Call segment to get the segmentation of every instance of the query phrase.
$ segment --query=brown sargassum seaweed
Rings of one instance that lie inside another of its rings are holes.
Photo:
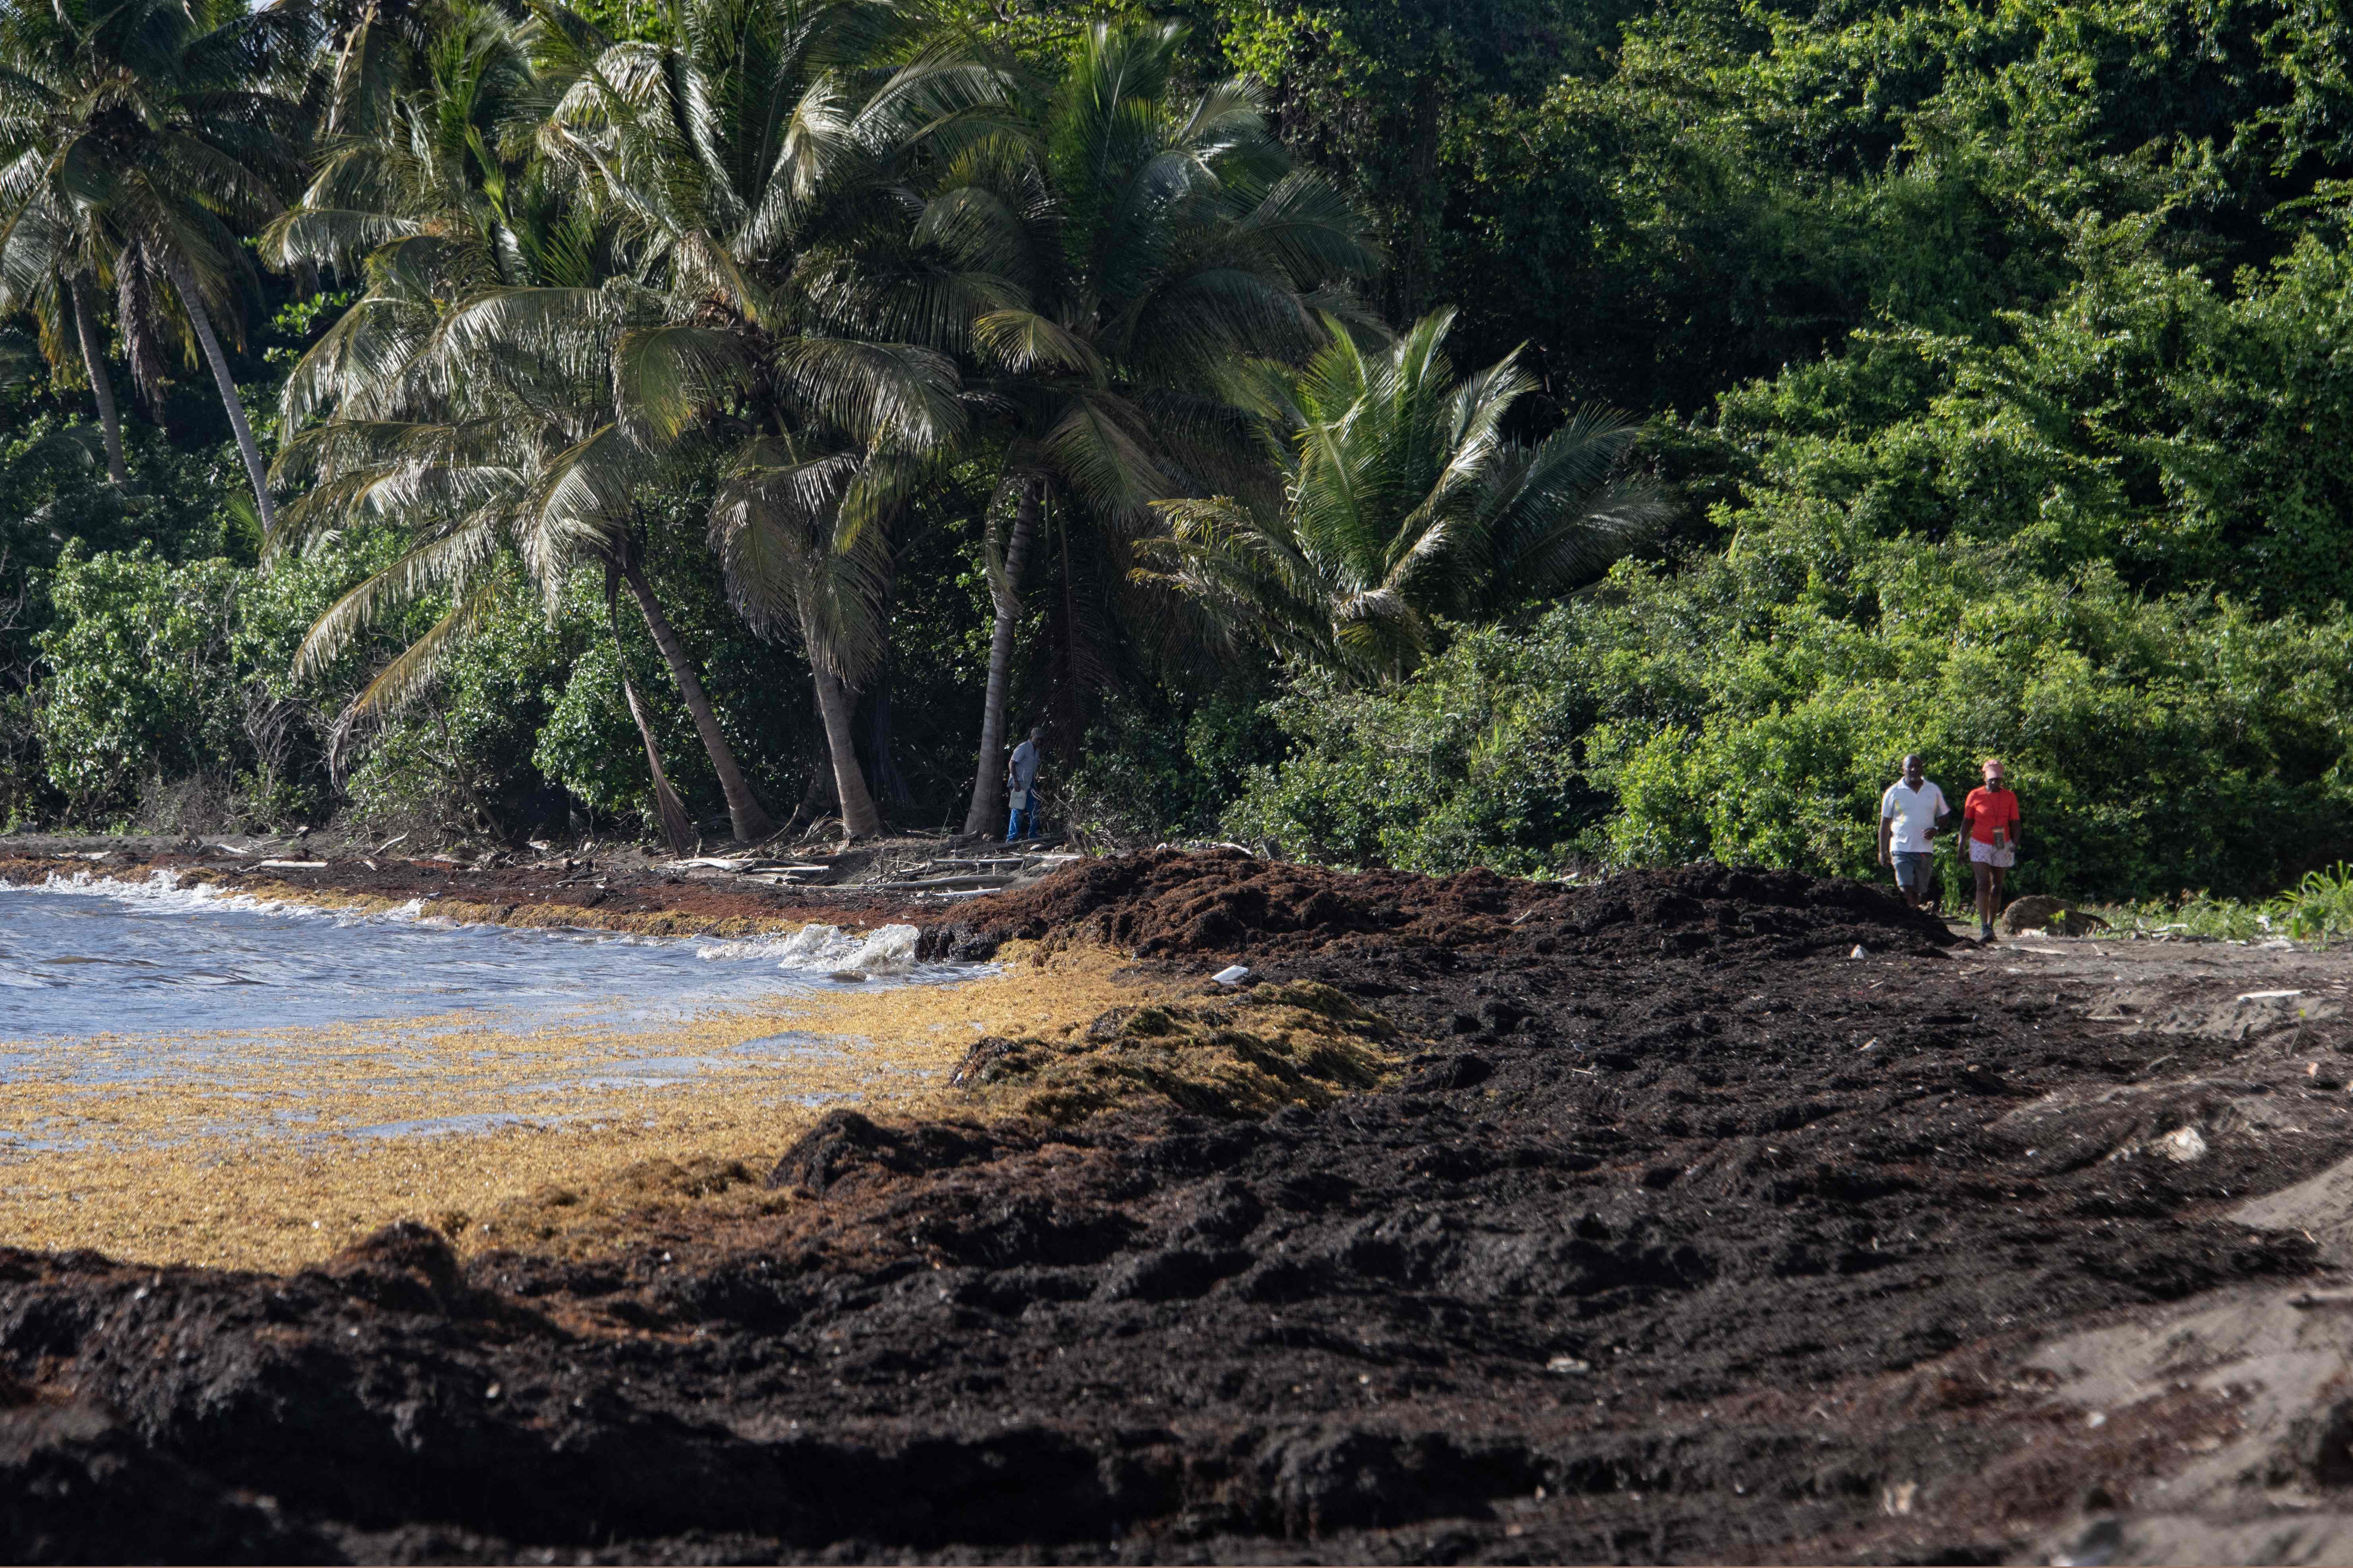
[[[1340,1096],[1381,1087],[1397,1073],[1396,1026],[1325,984],[1296,981],[1255,985],[1231,994],[1111,1009],[1068,1038],[989,1037],[977,1041],[954,1073],[950,1083],[988,1107],[1066,1125],[1106,1110],[1156,1106],[1221,1118],[1259,1117],[1290,1105],[1322,1107]]]

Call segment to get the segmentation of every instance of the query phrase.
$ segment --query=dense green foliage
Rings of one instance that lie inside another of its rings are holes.
[[[204,280],[262,447],[332,458],[279,469],[293,531],[264,541],[227,415],[141,232],[56,185],[39,246],[0,235],[0,302],[28,331],[1,361],[0,805],[16,821],[353,820],[497,835],[655,820],[653,781],[620,676],[698,831],[720,832],[728,758],[778,822],[871,794],[883,819],[929,828],[965,816],[995,637],[1007,721],[1050,722],[1049,801],[1103,835],[1234,837],[1342,863],[1535,872],[1710,856],[1873,875],[1876,796],[1913,749],[1957,798],[1989,751],[2010,759],[2029,837],[2016,887],[2116,899],[2268,894],[2353,852],[2353,35],[2337,11],[2295,0],[2025,0],[2000,7],[1748,0],[1185,0],[1174,32],[1113,3],[828,11],[807,56],[711,27],[723,5],[424,8],[359,51],[387,85],[305,77],[283,57],[298,10],[281,0],[247,63],[314,119],[276,131],[295,167],[257,270],[207,240]],[[1576,466],[1574,519],[1663,492],[1641,559],[1514,575],[1496,458],[1613,427],[1611,407],[1642,427],[1633,467]],[[121,419],[130,484],[110,485],[72,316],[77,275],[114,353],[178,351]],[[608,574],[637,567],[708,689],[715,729],[699,729],[644,616],[614,617]],[[1450,368],[1409,397],[1378,390],[1388,331],[1451,307]],[[769,133],[781,105],[855,104],[822,117],[786,203]],[[294,671],[311,616],[404,560],[315,657]],[[400,702],[352,706],[402,647]],[[253,208],[219,200],[206,222],[259,229]],[[349,19],[301,10],[322,52]]]

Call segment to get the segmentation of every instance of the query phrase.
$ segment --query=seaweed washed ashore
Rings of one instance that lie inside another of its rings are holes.
[[[12,1556],[397,1559],[1996,1560],[2255,1555],[2287,1525],[2325,1549],[2344,1474],[2323,1392],[2353,1345],[2332,1272],[2347,1261],[2353,1110],[2343,1068],[2349,964],[2334,954],[2052,940],[1978,951],[1856,885],[1702,866],[1580,887],[1314,871],[1226,854],[1160,853],[1088,864],[923,921],[923,955],[998,963],[1009,984],[1091,973],[1107,1001],[1092,1017],[1009,1018],[964,1048],[934,1101],[739,1133],[728,1161],[638,1181],[594,1226],[544,1222],[485,1247],[417,1215],[290,1275],[256,1275],[25,1250],[0,1256],[0,1526]],[[1253,971],[1238,988],[1203,978],[1231,963]]]
[[[1098,1010],[1111,996],[1070,964],[1008,986],[991,965],[917,963],[913,926],[884,925],[865,935],[810,923],[790,936],[696,941],[463,926],[402,914],[326,913],[164,877],[143,880],[51,877],[35,889],[0,886],[0,1235],[18,1245],[92,1247],[132,1261],[284,1268],[318,1261],[387,1221],[422,1214],[470,1248],[514,1230],[517,1212],[562,1207],[575,1226],[605,1188],[642,1184],[648,1169],[697,1169],[805,1124],[831,1105],[897,1111],[934,1096],[978,1033],[1045,1021],[1037,1004],[1075,985]]]

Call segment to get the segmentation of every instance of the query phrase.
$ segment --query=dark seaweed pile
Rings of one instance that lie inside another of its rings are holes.
[[[1122,938],[1171,963],[1240,955],[1271,980],[1315,979],[1383,1009],[1413,1037],[1398,1087],[1253,1121],[1127,1113],[1061,1128],[1016,1121],[885,1127],[841,1111],[771,1161],[776,1213],[710,1225],[673,1213],[620,1256],[585,1262],[494,1252],[459,1265],[435,1233],[409,1226],[292,1279],[124,1268],[93,1257],[0,1256],[0,1542],[12,1558],[843,1558],[1498,1560],[1820,1557],[1885,1515],[1890,1486],[1963,1498],[1999,1485],[2003,1512],[1919,1526],[1946,1554],[1997,1553],[2102,1478],[2097,1456],[2035,1461],[2043,1436],[2010,1385],[1970,1358],[2089,1313],[2310,1268],[2309,1246],[2210,1221],[2218,1196],[2295,1181],[2353,1149],[2342,1131],[2225,1148],[2194,1167],[2022,1150],[1998,1122],[2052,1089],[2129,1084],[2158,1049],[2081,1017],[2083,997],[2002,989],[1940,953],[1937,932],[1874,890],[1711,868],[1556,889],[1472,876],[1431,883],[1163,855],[1087,868],[966,911],[952,943]],[[2177,1065],[2234,1048],[2169,1038]]]
[[[927,931],[927,954],[986,958],[1011,940],[1107,943],[1151,960],[1208,955],[1297,958],[1314,952],[1373,961],[1394,952],[1470,949],[1534,957],[1707,955],[1728,960],[1795,957],[1862,944],[1883,951],[1924,951],[1953,941],[1943,924],[1878,889],[1792,873],[1700,865],[1672,872],[1637,872],[1587,885],[1519,881],[1480,869],[1441,879],[1386,871],[1349,874],[1255,858],[1239,851],[1160,851],[1093,862],[975,907],[967,918]]]

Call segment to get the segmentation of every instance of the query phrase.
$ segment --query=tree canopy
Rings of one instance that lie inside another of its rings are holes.
[[[1869,0],[1823,9],[1751,0],[1191,0],[1178,7],[898,0],[394,0],[0,5],[0,796],[12,821],[378,820],[495,837],[577,823],[750,839],[830,816],[847,832],[996,824],[1007,730],[1047,727],[1049,813],[1100,838],[1219,834],[1341,862],[1550,870],[1708,856],[1868,873],[1871,801],[1906,750],[1957,781],[1978,752],[2003,751],[2039,831],[2020,881],[2083,895],[2263,889],[2353,848],[2347,635],[2353,100],[2344,19],[2302,0],[2033,0],[1993,8]],[[2192,833],[2159,831],[2186,794],[2224,805]]]

